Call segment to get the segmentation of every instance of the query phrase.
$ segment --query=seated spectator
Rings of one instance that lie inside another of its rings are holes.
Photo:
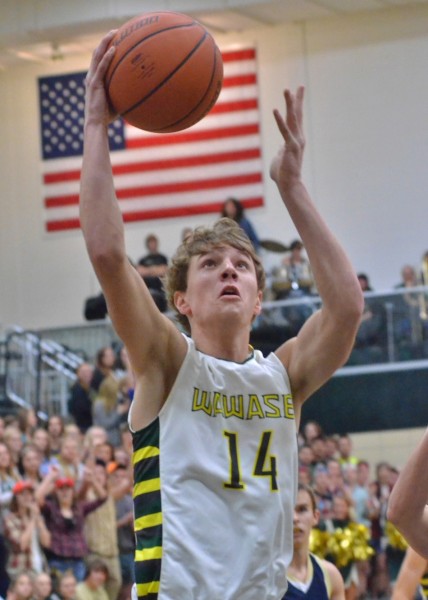
[[[320,464],[315,467],[313,475],[313,491],[316,499],[317,509],[319,512],[321,521],[331,518],[332,512],[333,496],[330,490],[330,483],[327,468],[325,465]]]
[[[58,471],[53,467],[46,476],[37,491],[37,498],[51,535],[51,543],[46,553],[51,571],[62,573],[71,570],[78,581],[82,581],[85,573],[84,559],[87,555],[88,549],[84,533],[84,523],[88,514],[95,510],[106,501],[106,493],[99,485],[91,470],[87,468],[85,472],[84,484],[97,490],[97,498],[91,502],[79,501],[76,496],[74,480],[67,477],[59,476]]]
[[[82,457],[81,446],[78,440],[73,436],[66,436],[61,441],[60,453],[52,459],[52,466],[55,467],[57,473],[62,477],[67,477],[74,480],[79,488],[84,472],[84,465],[82,461]]]
[[[40,473],[43,478],[48,471],[51,464],[51,456],[49,440],[49,435],[46,429],[42,427],[38,427],[34,432],[32,440],[33,445],[38,448],[41,455]]]
[[[386,335],[386,317],[384,307],[380,301],[375,298],[365,298],[365,303],[360,325],[356,335],[355,348],[362,349],[375,346],[380,349],[385,343]],[[358,276],[362,292],[368,292],[373,291],[367,275],[361,272]]]
[[[309,420],[303,426],[302,430],[304,441],[308,444],[315,438],[324,435],[323,430],[321,426],[318,422],[313,420]]]
[[[137,270],[145,282],[156,304],[161,312],[165,312],[167,308],[167,303],[165,293],[163,288],[162,279],[167,272],[168,264],[168,260],[166,256],[159,252],[159,241],[157,235],[150,234],[146,237],[145,244],[148,253],[138,260]]]
[[[237,198],[228,198],[224,203],[222,208],[221,217],[226,217],[231,219],[237,223],[245,232],[255,248],[256,252],[259,252],[260,248],[260,240],[251,222],[245,215],[245,210],[243,205]]]
[[[77,379],[71,387],[68,402],[68,410],[83,435],[93,424],[92,410],[92,400],[93,392],[91,386],[94,369],[90,363],[84,362],[76,369]]]
[[[58,593],[53,594],[53,600],[76,600],[76,593],[77,581],[72,571],[69,570],[59,574],[56,579],[56,588]]]
[[[7,595],[6,600],[25,600],[32,600],[33,596],[33,576],[30,572],[21,571],[14,576],[10,584]]]
[[[22,478],[27,481],[31,481],[35,489],[41,481],[42,477],[40,471],[42,460],[42,456],[37,446],[31,443],[29,443],[22,448],[21,455],[21,470]]]
[[[87,571],[83,582],[79,583],[76,588],[76,600],[110,600],[104,586],[108,576],[108,569],[103,561],[97,559],[92,561],[88,564]]]
[[[34,576],[33,587],[33,596],[32,600],[54,600],[52,593],[52,579],[49,573],[45,572],[41,572]]]
[[[21,432],[16,425],[8,425],[5,429],[4,435],[3,439],[8,448],[10,454],[11,466],[12,472],[16,473],[19,477],[19,472],[18,470],[20,458],[20,454],[23,447],[23,440]]]
[[[12,469],[10,453],[6,444],[0,442],[0,534],[3,530],[3,517],[7,514],[13,495],[12,491],[15,484],[20,477],[18,471]]]
[[[351,464],[355,466],[358,464],[359,460],[357,457],[352,455],[352,440],[350,436],[346,433],[340,435],[338,439],[338,443],[339,461],[342,467],[347,464]]]
[[[59,454],[61,447],[62,440],[64,432],[64,421],[60,415],[51,415],[48,420],[47,429],[49,437],[49,445],[51,457]]]
[[[119,446],[121,440],[119,426],[126,416],[129,406],[129,400],[124,398],[124,402],[119,402],[119,384],[118,380],[111,376],[107,376],[102,382],[94,399],[93,408],[93,422],[95,426],[102,427],[107,433],[107,438],[110,444],[114,446]]]
[[[38,423],[36,414],[34,409],[24,409],[24,408],[18,411],[18,425],[22,435],[22,440],[24,444],[31,440]]]
[[[51,534],[39,509],[34,493],[34,487],[31,481],[17,481],[13,489],[13,496],[8,514],[4,517],[4,533],[9,551],[7,567],[8,574],[12,578],[23,570],[31,570],[37,573],[43,571],[46,566],[46,560],[42,548],[46,549],[50,547],[51,539]]]

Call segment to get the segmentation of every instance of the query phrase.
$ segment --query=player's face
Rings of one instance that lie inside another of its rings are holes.
[[[254,264],[250,256],[244,252],[230,246],[223,246],[212,250],[205,254],[192,257],[189,267],[186,292],[177,292],[175,297],[178,310],[187,316],[192,325],[192,320],[204,323],[220,322],[223,315],[233,315],[235,322],[242,324],[250,324],[255,316],[260,313],[262,293],[258,289],[256,273]]]
[[[300,490],[297,495],[297,499],[294,510],[293,525],[293,535],[294,547],[296,548],[309,543],[309,538],[312,527],[317,523],[317,513],[314,511],[310,495],[305,490]]]

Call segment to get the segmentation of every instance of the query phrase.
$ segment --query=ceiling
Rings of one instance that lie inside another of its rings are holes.
[[[104,32],[120,25],[137,14],[154,10],[155,1],[132,0],[29,0],[0,0],[0,70],[8,69],[13,65],[35,62],[57,61],[65,57],[92,52]],[[224,33],[249,29],[262,26],[272,26],[280,23],[316,19],[365,11],[384,10],[428,4],[428,0],[274,0],[270,1],[240,0],[156,0],[156,10],[173,10],[190,14],[215,33]]]

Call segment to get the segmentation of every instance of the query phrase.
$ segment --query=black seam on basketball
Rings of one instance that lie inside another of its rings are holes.
[[[110,85],[114,75],[117,69],[129,54],[131,52],[137,47],[144,42],[152,37],[164,32],[182,28],[191,27],[199,24],[195,21],[187,24],[183,24],[167,27],[159,30],[148,35],[142,39],[140,39],[131,47],[127,51],[120,59],[115,66],[110,76],[108,81],[104,82],[108,93],[109,91]]]
[[[208,85],[205,93],[198,104],[192,108],[192,110],[186,115],[177,121],[166,126],[160,129],[153,129],[152,131],[156,133],[161,133],[170,127],[174,127],[182,122],[192,114],[205,99],[209,91],[210,91],[212,82],[213,82],[217,64],[217,52],[215,52],[215,56],[213,66],[211,78]],[[209,105],[206,111],[198,120],[199,121],[209,112],[215,103],[217,99],[219,94],[217,94],[213,103]]]
[[[154,94],[172,78],[181,68],[188,60],[199,48],[204,41],[209,35],[205,31],[203,36],[200,40],[193,48],[190,52],[169,74],[166,78],[155,87],[144,97],[131,107],[125,111],[120,114],[125,118],[127,114],[128,114],[140,106]]]

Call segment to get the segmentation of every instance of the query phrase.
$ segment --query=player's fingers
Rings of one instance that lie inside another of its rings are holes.
[[[112,30],[103,37],[101,41],[95,49],[92,54],[92,58],[87,77],[88,80],[94,75],[99,65],[106,53],[106,51],[109,45],[117,31],[118,30]]]
[[[305,89],[304,86],[299,86],[299,87],[296,94],[296,116],[298,124],[300,129],[302,128],[303,120],[303,105]]]
[[[273,112],[278,128],[287,146],[294,144],[294,139],[288,127],[279,111],[276,108]]]

